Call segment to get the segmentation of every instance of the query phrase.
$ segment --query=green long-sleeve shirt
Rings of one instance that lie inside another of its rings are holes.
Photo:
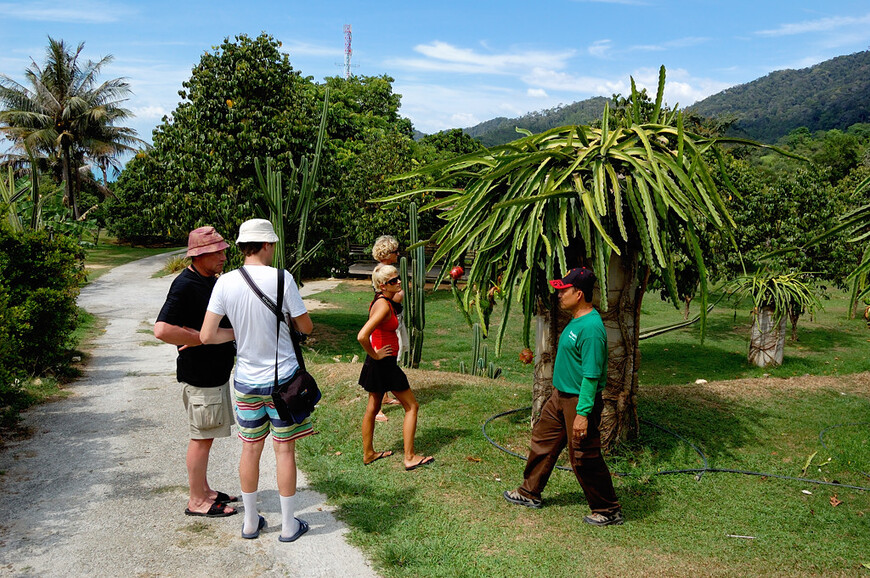
[[[577,414],[588,416],[594,404],[595,395],[606,386],[608,360],[606,331],[598,311],[594,309],[588,313],[571,320],[561,334],[555,361],[553,383],[556,389],[565,393],[578,395]]]

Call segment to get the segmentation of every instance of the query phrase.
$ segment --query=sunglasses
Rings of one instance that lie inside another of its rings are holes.
[[[390,279],[384,284],[389,285],[394,285],[400,282],[400,278],[401,277],[397,276],[395,277]]]

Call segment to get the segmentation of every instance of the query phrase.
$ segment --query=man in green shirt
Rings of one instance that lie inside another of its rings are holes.
[[[574,268],[561,279],[549,282],[558,291],[560,307],[573,317],[560,336],[554,367],[553,384],[555,388],[542,410],[541,418],[533,430],[529,455],[522,485],[514,491],[504,491],[504,498],[511,503],[536,508],[542,507],[541,494],[561,452],[567,444],[572,468],[583,490],[593,514],[583,518],[584,522],[597,526],[620,525],[624,520],[608,468],[602,456],[599,427],[603,405],[601,394],[606,385],[608,360],[606,331],[600,316],[591,303],[593,289],[596,279],[592,271],[585,268]]]

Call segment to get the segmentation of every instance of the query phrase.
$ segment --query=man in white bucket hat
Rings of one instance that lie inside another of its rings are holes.
[[[310,417],[296,423],[281,420],[273,404],[271,396],[274,385],[276,350],[276,318],[274,312],[264,304],[247,283],[239,269],[221,276],[212,294],[202,328],[203,342],[220,343],[235,339],[238,351],[234,380],[234,389],[240,438],[244,441],[239,469],[245,517],[242,529],[242,538],[255,539],[266,525],[266,519],[258,514],[257,503],[259,464],[266,437],[271,433],[276,456],[278,485],[282,515],[282,531],[278,539],[282,542],[293,542],[308,530],[307,522],[294,517],[296,498],[295,440],[313,433]],[[241,224],[237,244],[245,257],[243,268],[263,294],[277,304],[279,272],[271,266],[278,239],[269,220],[251,219]],[[306,334],[312,332],[313,326],[292,276],[284,270],[284,289],[281,309],[290,316],[296,330]],[[283,383],[291,379],[299,367],[286,323],[280,323],[277,340],[278,382]],[[219,321],[226,314],[234,329],[219,328]]]

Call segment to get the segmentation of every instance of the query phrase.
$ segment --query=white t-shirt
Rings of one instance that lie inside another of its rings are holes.
[[[273,384],[276,350],[276,316],[257,296],[249,286],[238,270],[234,270],[220,276],[215,284],[207,309],[211,312],[221,316],[226,315],[233,326],[237,348],[237,361],[235,371],[235,379],[243,383],[254,385]],[[281,322],[280,331],[280,343],[278,349],[278,374],[281,381],[296,372],[298,365],[287,325]],[[277,303],[277,270],[269,266],[244,266],[251,278],[265,295]],[[299,317],[307,312],[292,275],[284,270],[285,280],[282,309],[293,317]]]

